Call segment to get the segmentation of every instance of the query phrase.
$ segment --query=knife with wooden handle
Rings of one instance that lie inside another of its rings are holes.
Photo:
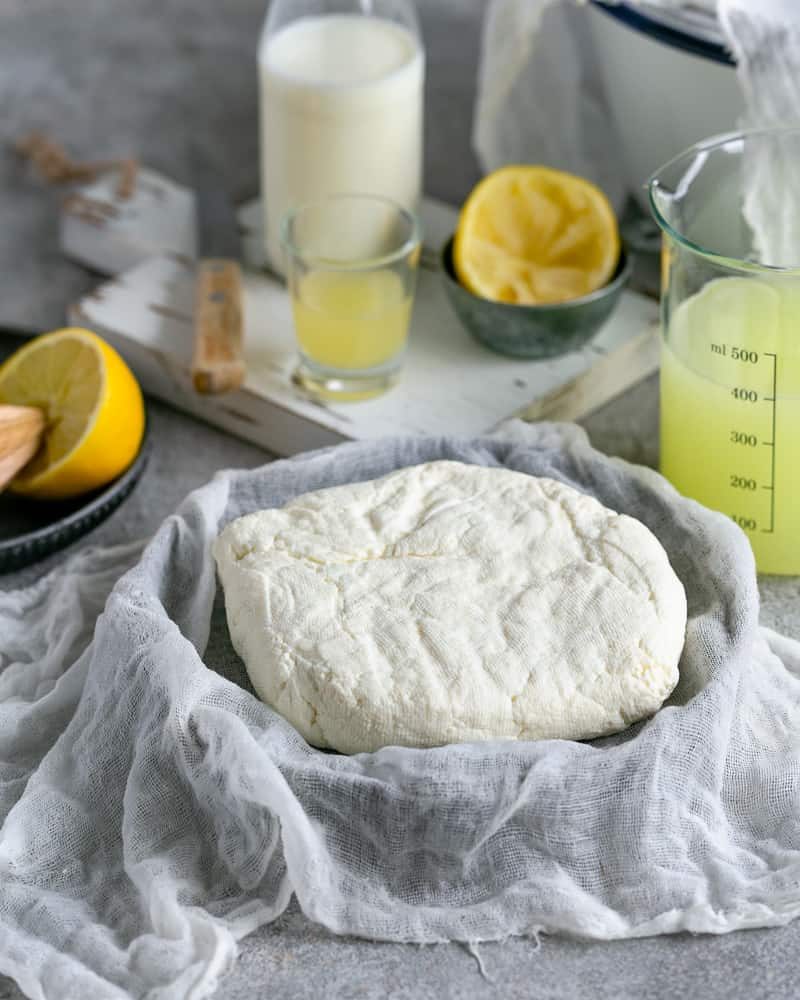
[[[204,394],[214,394],[228,392],[239,387],[244,379],[242,298],[241,285],[241,269],[237,262],[227,259],[204,259],[198,261],[195,298],[195,315],[194,352],[192,364],[192,379],[196,392]]]
[[[219,179],[209,176],[198,193],[200,241],[204,256],[198,261],[195,292],[194,347],[191,371],[194,388],[200,394],[215,394],[229,392],[241,386],[245,376],[245,365],[243,353],[242,277],[239,262],[239,238],[233,206],[223,192]]]

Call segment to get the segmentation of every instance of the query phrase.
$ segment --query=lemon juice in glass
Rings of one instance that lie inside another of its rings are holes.
[[[697,145],[661,169],[650,181],[652,211],[663,231],[661,393],[661,471],[681,492],[731,517],[749,536],[759,572],[800,575],[800,234],[800,130],[769,130],[720,137]]]
[[[354,400],[371,398],[389,389],[399,377],[406,345],[416,283],[420,246],[419,224],[412,213],[387,198],[370,195],[337,195],[293,209],[283,218],[282,239],[300,361],[294,378],[309,394],[327,399]]]

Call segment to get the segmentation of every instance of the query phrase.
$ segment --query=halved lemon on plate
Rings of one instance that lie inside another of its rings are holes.
[[[460,284],[476,295],[490,300],[521,305],[553,304],[583,297],[605,285],[613,276],[620,257],[620,239],[615,213],[605,194],[591,182],[571,174],[543,166],[506,166],[488,175],[475,187],[462,208],[453,246],[453,265]]]
[[[45,414],[45,432],[40,450],[8,487],[16,493],[40,499],[65,499],[94,490],[116,478],[133,462],[141,445],[145,427],[145,410],[141,390],[134,376],[119,354],[97,335],[81,328],[66,328],[36,338],[8,358],[0,368],[0,403],[40,407]]]

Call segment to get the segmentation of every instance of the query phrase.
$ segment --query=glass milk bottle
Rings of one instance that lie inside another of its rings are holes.
[[[352,193],[386,196],[412,212],[419,206],[422,171],[424,57],[413,0],[272,0],[259,48],[261,139],[261,184],[267,256],[272,268],[284,272],[280,238],[281,221],[288,210],[333,194]]]

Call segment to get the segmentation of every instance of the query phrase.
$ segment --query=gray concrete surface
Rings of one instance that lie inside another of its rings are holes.
[[[95,280],[84,271],[61,260],[55,248],[55,196],[36,184],[8,150],[8,141],[30,127],[46,128],[91,155],[138,152],[144,160],[189,183],[215,175],[233,200],[256,191],[254,38],[263,14],[264,0],[79,0],[4,0],[0,5],[0,310],[0,323],[43,328],[61,323],[66,303]],[[392,997],[413,1000],[524,998],[531,1000],[669,1000],[693,996],[707,1000],[790,1000],[800,994],[800,924],[715,938],[686,936],[604,944],[544,938],[541,945],[522,939],[479,947],[487,978],[480,976],[476,959],[459,945],[420,947],[340,939],[311,924],[293,906],[279,921],[244,940],[238,965],[216,992],[219,1000]],[[419,0],[429,53],[426,179],[428,191],[457,201],[478,174],[468,143],[482,0]],[[86,541],[103,545],[149,534],[187,492],[224,466],[253,466],[269,459],[265,453],[153,402],[151,409],[155,446],[149,470],[133,496]],[[653,465],[657,457],[657,385],[649,380],[585,421],[595,445],[608,452]],[[763,623],[800,636],[800,580],[761,580]],[[0,587],[22,586],[64,557],[58,556],[23,573],[0,578]],[[10,982],[0,980],[0,1000],[17,1000],[23,995]]]

